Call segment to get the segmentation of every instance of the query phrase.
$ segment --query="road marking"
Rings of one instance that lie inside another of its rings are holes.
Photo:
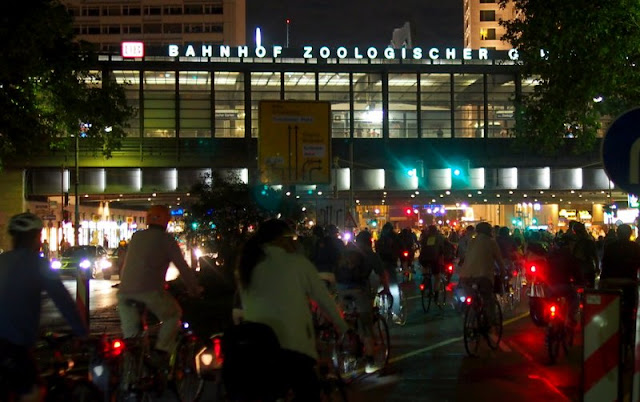
[[[453,338],[439,342],[435,344],[419,349],[407,353],[390,359],[388,363],[393,363],[436,349],[459,341],[463,340],[462,336]],[[503,322],[503,327],[523,318],[529,315],[528,312],[512,318]]]

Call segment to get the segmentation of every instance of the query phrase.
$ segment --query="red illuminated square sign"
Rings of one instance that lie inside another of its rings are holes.
[[[123,58],[140,58],[144,57],[144,46],[143,42],[121,42],[121,54]]]

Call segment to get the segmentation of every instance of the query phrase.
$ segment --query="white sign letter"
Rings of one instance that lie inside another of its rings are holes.
[[[249,50],[247,46],[238,46],[238,57],[242,58],[243,57],[248,57],[249,53]]]
[[[377,58],[378,54],[378,50],[374,47],[369,47],[367,50],[367,55],[370,59],[374,59]]]
[[[337,54],[338,58],[343,59],[347,57],[347,49],[344,47],[339,47],[337,50]]]
[[[480,48],[478,51],[478,56],[479,60],[487,60],[488,58],[488,49],[484,48]]]
[[[264,58],[266,55],[266,48],[262,46],[258,46],[255,50],[256,56],[259,58]]]
[[[395,51],[393,48],[389,47],[388,47],[384,49],[384,57],[387,59],[394,59],[395,57]]]
[[[213,52],[212,47],[211,45],[202,45],[202,57],[211,57],[213,56]]]
[[[226,45],[220,45],[220,57],[230,57],[231,55],[230,50],[230,46]]]
[[[360,48],[356,47],[354,49],[354,57],[357,59],[362,59],[363,57],[363,55],[359,53],[359,49]]]
[[[429,57],[431,60],[435,60],[439,58],[439,49],[435,48],[431,48],[429,51]]]
[[[464,48],[463,51],[463,59],[466,60],[471,60],[472,58],[472,50],[469,48]]]
[[[510,59],[510,60],[514,60],[514,61],[519,59],[519,54],[517,50],[518,49],[511,49],[508,51],[508,55]]]
[[[415,47],[417,48],[413,48],[413,58],[417,60],[422,59],[423,55],[422,50],[420,47]]]
[[[188,57],[194,57],[196,56],[194,48],[192,45],[188,45],[186,52],[185,51],[185,56]]]
[[[407,56],[406,48],[402,47],[404,48],[401,48],[401,58],[406,60]]]
[[[282,53],[282,46],[276,45],[274,45],[273,48],[273,57],[276,58]]]
[[[321,58],[325,59],[329,58],[330,54],[330,50],[328,47],[324,46],[320,48],[319,53]]]
[[[175,57],[179,56],[179,46],[177,45],[169,45],[168,48],[168,53],[170,57]]]
[[[312,54],[313,47],[311,46],[304,46],[303,49],[304,49],[304,53],[303,57],[308,59],[313,57]]]
[[[456,57],[456,49],[454,48],[446,48],[446,56],[445,56],[447,60],[455,59]]]

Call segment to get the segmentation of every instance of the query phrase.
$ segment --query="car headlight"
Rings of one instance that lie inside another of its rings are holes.
[[[107,269],[111,267],[112,267],[112,263],[110,261],[106,260],[101,260],[100,265],[101,269]]]
[[[91,267],[91,262],[87,259],[83,260],[79,263],[80,268],[85,269],[87,269]]]
[[[57,270],[62,268],[62,265],[60,261],[56,260],[53,260],[50,265],[52,269]]]

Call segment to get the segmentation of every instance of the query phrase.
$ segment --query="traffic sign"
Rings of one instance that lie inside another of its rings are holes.
[[[259,105],[259,121],[258,160],[260,171],[261,182],[265,184],[330,184],[331,139],[330,141],[330,103],[318,101],[261,101]]]
[[[610,180],[614,182],[616,185],[629,193],[640,194],[640,107],[629,111],[623,114],[616,119],[609,128],[604,138],[602,145],[602,159],[605,170]]]

